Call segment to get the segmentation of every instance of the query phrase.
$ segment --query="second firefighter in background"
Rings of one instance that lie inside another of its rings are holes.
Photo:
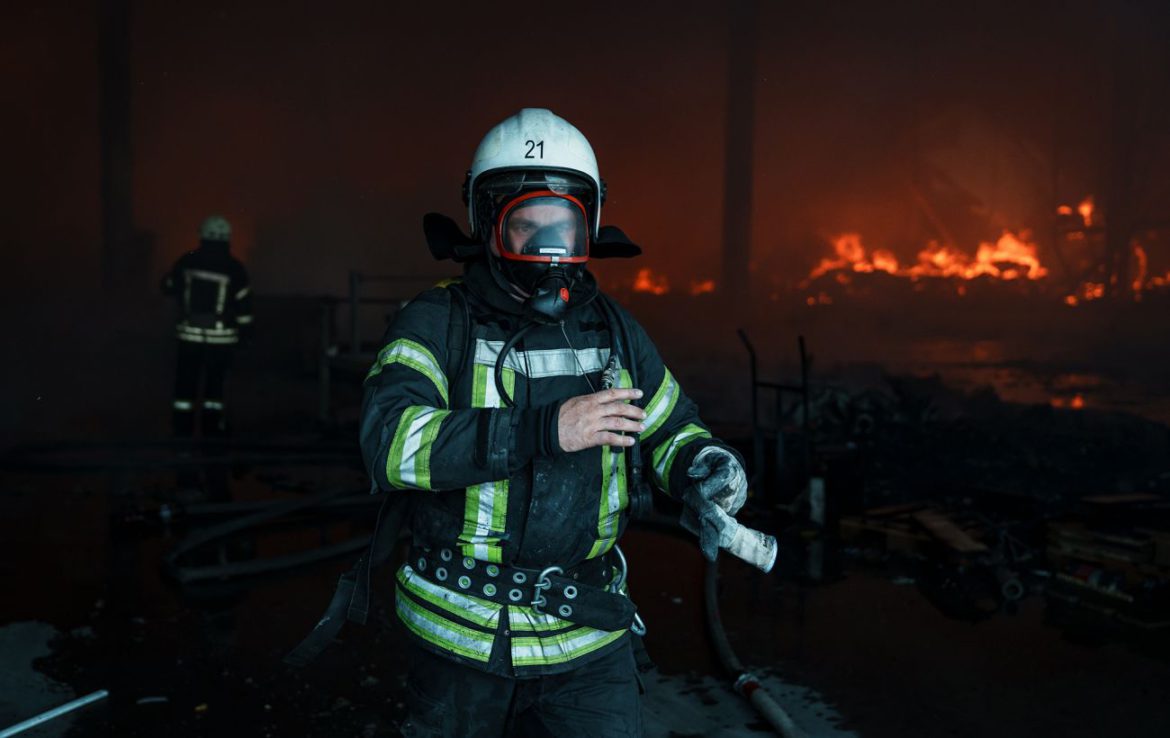
[[[178,314],[176,323],[177,355],[172,413],[174,434],[179,437],[191,437],[195,430],[195,415],[199,413],[203,437],[223,436],[227,434],[226,379],[234,353],[242,338],[249,334],[253,321],[251,289],[246,268],[230,254],[231,229],[227,220],[214,214],[206,219],[200,229],[200,247],[183,255],[163,278],[162,291],[176,300]]]

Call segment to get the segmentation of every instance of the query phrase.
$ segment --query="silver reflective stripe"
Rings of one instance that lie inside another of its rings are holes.
[[[593,651],[622,637],[627,631],[605,631],[584,627],[577,630],[561,634],[542,637],[514,637],[512,641],[511,655],[514,666],[541,665],[563,663]]]
[[[660,428],[666,421],[676,405],[680,391],[679,386],[668,369],[664,368],[664,377],[659,387],[646,407],[646,417],[643,422],[645,429],[642,433],[641,437],[648,437]]]
[[[532,379],[560,376],[578,376],[602,371],[608,361],[610,352],[609,348],[589,348],[573,350],[568,348],[521,351],[512,350],[504,362],[504,366]],[[474,355],[474,364],[493,367],[505,342],[477,339]]]
[[[403,623],[418,636],[445,649],[475,660],[486,662],[490,656],[494,639],[490,634],[482,633],[450,621],[430,611],[411,601],[406,594],[399,592],[396,598],[396,610]]]
[[[253,320],[253,315],[239,315],[236,319],[239,324],[250,324]]]
[[[227,337],[234,337],[238,335],[238,330],[233,327],[226,327],[206,328],[188,325],[185,321],[176,325],[177,333],[194,336],[203,336],[220,338]]]
[[[658,446],[652,454],[652,461],[656,479],[663,490],[669,491],[669,479],[671,467],[676,456],[683,446],[694,440],[702,438],[710,438],[711,434],[704,429],[694,424],[689,424]]]
[[[428,427],[431,423],[440,424],[450,412],[438,409],[420,406],[415,406],[407,409],[404,414],[413,411],[417,413],[409,420],[409,424],[405,429],[400,426],[397,433],[405,433],[401,449],[401,457],[397,459],[390,458],[391,464],[396,462],[401,483],[407,486],[429,488],[430,447],[437,432],[437,425],[433,428]]]
[[[212,400],[204,400],[203,405],[204,409],[213,410],[217,410],[222,411],[224,408],[224,404],[222,401]]]
[[[490,601],[468,596],[433,583],[418,575],[409,564],[405,564],[399,572],[399,580],[404,587],[422,599],[491,630],[495,630],[501,610],[503,606]]]
[[[509,624],[512,630],[530,632],[534,631],[545,632],[572,626],[574,623],[549,614],[541,614],[527,607],[513,605],[508,607]]]
[[[366,377],[367,380],[381,372],[383,368],[392,364],[401,364],[417,371],[429,379],[436,387],[445,405],[449,405],[448,396],[448,384],[446,376],[433,354],[423,344],[407,339],[397,339],[382,349]]]
[[[191,411],[193,408],[193,402],[189,400],[183,400],[177,399],[173,401],[173,409],[180,411]]]
[[[238,291],[235,295],[235,300],[240,300],[250,293],[250,286],[245,286]]]
[[[463,553],[479,560],[500,563],[502,554],[499,543],[506,527],[508,480],[504,479],[468,486],[465,492],[464,513],[464,527],[459,539],[462,545]],[[494,369],[484,365],[473,365],[472,407],[497,408],[503,405],[494,380]],[[515,392],[515,373],[505,368],[502,373],[502,380],[508,392]]]

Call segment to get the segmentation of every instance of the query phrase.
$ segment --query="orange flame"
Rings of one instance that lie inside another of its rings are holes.
[[[663,275],[656,275],[648,268],[643,268],[638,271],[633,287],[634,291],[639,292],[647,292],[656,295],[662,295],[667,293],[670,289],[668,279]]]
[[[974,258],[954,247],[932,242],[917,255],[917,264],[902,268],[893,252],[883,249],[874,250],[868,257],[859,233],[845,233],[833,239],[834,256],[822,258],[800,285],[805,287],[818,277],[837,270],[836,280],[844,285],[848,283],[846,272],[872,273],[878,271],[914,280],[924,277],[951,277],[969,280],[985,275],[1005,280],[1023,279],[1038,280],[1047,276],[1048,270],[1041,264],[1037,255],[1037,247],[1030,240],[1030,232],[1022,231],[1016,234],[1006,230],[997,241],[980,243]]]
[[[1077,211],[1082,217],[1085,227],[1089,227],[1093,225],[1094,221],[1094,213],[1095,209],[1093,196],[1089,195],[1077,206]]]
[[[1133,245],[1133,253],[1137,263],[1137,273],[1132,283],[1132,288],[1135,295],[1139,300],[1142,291],[1145,285],[1148,271],[1148,258],[1145,250],[1140,244],[1135,242]]]

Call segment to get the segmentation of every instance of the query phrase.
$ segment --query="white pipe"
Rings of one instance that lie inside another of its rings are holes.
[[[0,738],[9,738],[29,729],[107,697],[109,693],[105,690],[100,690],[45,712],[14,725],[0,731]]]

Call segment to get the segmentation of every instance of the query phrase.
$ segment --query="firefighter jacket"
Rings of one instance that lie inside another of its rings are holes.
[[[189,252],[178,260],[162,282],[163,293],[177,298],[179,310],[175,333],[180,341],[212,345],[234,345],[239,342],[241,329],[247,330],[252,322],[251,292],[247,273],[242,263],[230,255],[228,243],[204,241],[197,250]]]
[[[512,677],[569,671],[620,646],[626,630],[606,632],[532,609],[527,603],[497,604],[466,588],[458,567],[504,570],[510,566],[538,569],[553,565],[568,569],[608,553],[624,531],[628,515],[627,450],[596,447],[572,453],[562,452],[558,438],[558,411],[565,400],[598,389],[611,352],[612,333],[591,275],[585,303],[575,295],[563,326],[540,326],[525,335],[503,362],[502,384],[516,404],[507,408],[496,388],[495,365],[505,342],[523,322],[519,306],[493,283],[485,261],[470,263],[461,287],[435,286],[404,306],[391,324],[380,352],[365,381],[361,425],[362,456],[378,488],[390,494],[413,494],[417,498],[411,525],[415,547],[453,553],[452,575],[440,582],[411,558],[397,571],[396,606],[398,617],[423,647],[479,669]],[[625,312],[630,358],[614,386],[629,387],[635,375],[644,394],[639,403],[647,413],[639,440],[646,477],[668,495],[681,496],[691,458],[702,448],[716,442],[640,325]],[[466,346],[458,367],[449,364],[449,335],[453,312],[464,308],[452,288],[467,294]]]

